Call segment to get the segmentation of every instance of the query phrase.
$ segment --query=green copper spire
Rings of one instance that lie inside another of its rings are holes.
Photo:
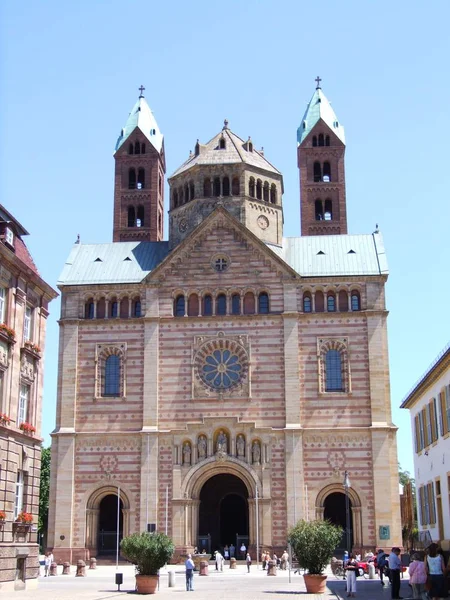
[[[308,105],[300,125],[297,131],[297,140],[299,146],[303,142],[315,125],[321,120],[326,124],[341,141],[345,144],[345,139],[344,128],[339,122],[335,113],[328,100],[320,87],[320,78],[316,78],[317,86],[315,91]]]
[[[163,145],[163,136],[159,129],[157,122],[152,112],[143,95],[145,89],[142,85],[139,89],[140,93],[138,100],[130,113],[127,121],[117,141],[115,149],[117,151],[137,127],[139,128],[156,150],[160,153]]]

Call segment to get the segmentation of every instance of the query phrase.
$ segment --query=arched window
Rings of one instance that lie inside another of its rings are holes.
[[[203,299],[203,309],[202,313],[204,316],[208,316],[212,315],[212,299],[211,295],[205,295]]]
[[[359,292],[355,291],[351,291],[351,310],[354,311],[358,311],[361,309],[361,305]]]
[[[101,319],[105,318],[106,312],[106,305],[105,298],[101,298],[97,301],[96,318]]]
[[[135,144],[135,154],[140,154],[140,145],[139,141],[136,141]]]
[[[130,155],[134,154],[134,148],[132,143],[130,143],[128,151],[128,155],[129,153]]]
[[[348,295],[346,291],[344,290],[340,290],[339,293],[339,311],[342,312],[347,312],[348,310]]]
[[[143,227],[144,227],[144,208],[143,206],[139,206],[137,212],[137,222],[140,224],[136,226]]]
[[[196,294],[191,294],[188,299],[188,316],[198,316],[199,314],[199,302],[198,295]]]
[[[328,221],[332,220],[333,216],[332,215],[332,200],[330,199],[326,199],[325,201],[325,205],[324,220]]]
[[[323,220],[323,211],[322,202],[320,199],[316,199],[315,204],[315,220],[319,221]]]
[[[146,150],[146,148],[145,143],[142,143],[141,146],[141,154],[145,154]]]
[[[318,146],[317,145],[317,136],[313,136],[312,141],[313,148],[314,147]]]
[[[321,134],[319,134],[318,139],[318,146],[324,146],[324,136],[321,132]]]
[[[267,202],[269,202],[269,184],[266,180],[264,183],[263,190],[263,200]]]
[[[125,296],[121,298],[119,316],[121,318],[127,318],[130,316],[129,313],[129,297]],[[132,315],[133,313],[133,306],[132,304]]]
[[[271,184],[270,193],[270,202],[274,204],[277,204],[277,189],[275,184],[273,183]]]
[[[136,172],[134,168],[130,168],[129,170],[128,177],[128,185],[129,189],[135,189],[136,187]]]
[[[225,177],[224,177],[222,182],[223,188],[223,196],[229,196],[230,194],[230,181],[228,176],[227,176]]]
[[[179,317],[183,317],[185,314],[185,300],[184,295],[178,295],[175,300],[174,305],[174,316]]]
[[[191,181],[189,185],[190,185],[190,198],[192,201],[195,197],[195,186],[193,181]]]
[[[142,316],[142,312],[141,303],[140,299],[137,299],[134,301],[133,312],[134,317],[140,317]]]
[[[338,350],[332,349],[327,351],[325,359],[326,380],[325,385],[325,391],[343,391],[342,362],[341,354]]]
[[[315,311],[318,312],[324,312],[324,296],[322,292],[323,291],[317,291],[315,294]]]
[[[321,167],[320,163],[316,161],[315,163],[314,161],[314,182],[320,182],[322,178]]]
[[[258,299],[258,313],[261,314],[268,314],[269,312],[269,297],[267,293],[263,292],[259,294]]]
[[[330,312],[335,312],[336,310],[336,300],[334,295],[332,294],[328,294],[327,299],[327,311]]]
[[[163,221],[162,220],[162,216],[161,212],[159,212],[158,217],[158,230],[161,236],[162,236],[163,232],[163,228],[162,225]]]
[[[85,306],[85,318],[88,319],[93,319],[94,317],[94,303],[93,299],[89,299]]]
[[[330,182],[331,180],[331,172],[330,163],[328,162],[324,162],[323,167],[323,181],[326,182]]]
[[[226,315],[226,295],[224,294],[220,294],[217,296],[216,303],[216,314],[219,315]]]
[[[238,294],[233,294],[231,300],[232,307],[232,311],[231,311],[233,315],[239,315],[240,313],[240,295]]]
[[[257,199],[261,200],[262,198],[262,181],[259,179],[258,178],[256,185],[256,195]]]
[[[219,197],[221,194],[221,189],[220,178],[215,176],[213,184],[214,190],[213,194],[215,197]]]
[[[177,190],[174,190],[173,193],[173,206],[174,208],[178,207],[179,201],[178,194]]]
[[[252,176],[249,181],[249,196],[253,198],[255,197],[255,180]]]
[[[222,137],[219,142],[219,148],[221,149],[225,149],[226,147],[226,143],[224,138]]]
[[[142,168],[141,167],[138,171],[138,178],[137,189],[144,189],[145,187],[145,170]]]
[[[184,194],[183,189],[181,186],[178,190],[179,195],[180,205],[183,205],[184,203]]]
[[[189,186],[190,185],[186,184],[184,192],[185,202],[188,202],[190,198],[190,191]]]
[[[115,298],[110,302],[109,307],[110,305],[110,316],[111,318],[115,318],[118,316],[118,312],[119,306],[118,302],[116,298]]]
[[[210,197],[211,197],[211,182],[209,178],[204,179],[203,194],[205,198]]]
[[[233,177],[232,182],[232,195],[235,196],[239,195],[240,193],[240,187],[239,178],[237,177]]]
[[[103,396],[120,396],[120,357],[112,353],[105,361],[105,370],[104,383]]]
[[[248,150],[251,152],[253,152],[253,144],[254,143],[250,142],[248,144]]]
[[[326,146],[330,146],[330,137],[328,134],[325,139],[325,144]]]
[[[303,296],[303,312],[308,313],[312,312],[312,303],[311,296],[309,292],[306,292]]]
[[[135,218],[136,220],[135,213],[135,209],[133,206],[129,206],[128,209],[128,227],[134,227],[135,225]]]
[[[255,314],[255,298],[253,293],[251,292],[247,292],[244,297],[244,314]]]

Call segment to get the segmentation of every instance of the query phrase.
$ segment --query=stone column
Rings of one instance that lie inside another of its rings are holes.
[[[105,319],[108,319],[109,317],[109,300],[107,299],[105,299]]]

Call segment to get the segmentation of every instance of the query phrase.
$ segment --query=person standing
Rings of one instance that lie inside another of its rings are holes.
[[[250,573],[250,569],[252,561],[250,554],[247,551],[246,558],[247,572]]]
[[[393,547],[388,560],[390,573],[391,589],[391,596],[392,600],[402,600],[400,596],[400,574],[402,566],[400,558],[400,548],[396,547]]]
[[[247,550],[245,545],[243,541],[242,544],[240,548],[241,557],[244,561],[246,554],[246,550]]]
[[[346,589],[347,593],[347,597],[356,597],[356,575],[358,567],[358,564],[354,555],[351,553],[347,562],[345,566],[347,584]]]
[[[225,560],[229,560],[230,556],[229,555],[229,549],[228,545],[225,545],[224,550],[224,558]]]
[[[413,595],[414,599],[421,599],[425,598],[425,584],[427,579],[427,575],[426,568],[424,562],[420,559],[420,555],[416,552],[412,557],[412,561],[409,567],[409,573],[410,577],[409,581],[412,587],[413,591]]]
[[[438,552],[440,547],[435,543],[433,543],[428,547],[425,559],[426,570],[431,580],[431,588],[428,592],[430,600],[437,600],[447,597],[444,573],[445,571],[445,564],[442,555]]]
[[[230,549],[229,547],[230,553],[230,558],[234,558],[235,556],[235,546],[232,544],[230,544]]]
[[[262,568],[264,570],[266,570],[267,559],[266,556],[266,552],[264,549],[261,556]]]
[[[191,554],[188,554],[185,562],[186,576],[186,591],[193,591],[193,577],[195,565]]]
[[[44,562],[44,576],[47,577],[49,576],[50,568],[53,561],[53,554],[49,551],[47,551],[45,555]]]
[[[282,555],[281,558],[281,568],[282,570],[286,570],[287,568],[289,557],[287,550],[285,550]]]

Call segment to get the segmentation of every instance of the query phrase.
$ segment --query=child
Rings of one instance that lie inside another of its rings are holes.
[[[422,599],[426,598],[425,591],[425,584],[427,579],[427,575],[426,571],[425,564],[420,558],[419,554],[415,553],[412,557],[412,561],[409,567],[410,583],[412,587],[413,591],[413,595],[414,599]]]

